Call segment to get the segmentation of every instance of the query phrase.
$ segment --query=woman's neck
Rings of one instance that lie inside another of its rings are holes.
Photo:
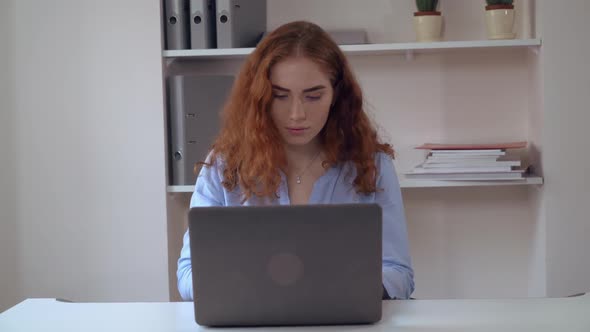
[[[319,143],[313,142],[304,146],[285,146],[285,153],[288,165],[286,169],[294,171],[299,171],[305,167],[311,162],[315,159],[318,159],[318,154],[321,154],[321,147]]]

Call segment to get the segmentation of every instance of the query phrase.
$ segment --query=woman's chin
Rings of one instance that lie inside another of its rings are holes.
[[[311,139],[307,137],[288,137],[283,139],[286,145],[294,146],[298,147],[303,146],[305,146],[311,143],[312,139]]]

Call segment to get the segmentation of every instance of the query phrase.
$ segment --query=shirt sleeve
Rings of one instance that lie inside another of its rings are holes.
[[[414,276],[409,251],[407,229],[402,197],[399,182],[397,177],[392,159],[385,154],[379,153],[378,159],[377,192],[375,198],[376,202],[381,206],[383,215],[383,284],[390,298],[403,299],[408,299],[414,290],[415,287],[413,277]]]
[[[219,161],[215,161],[211,166],[203,166],[197,178],[194,192],[191,198],[190,207],[207,206],[221,206],[225,203],[219,165]],[[183,245],[178,262],[177,273],[178,290],[183,300],[193,300],[194,296],[193,291],[192,270],[190,248],[189,231],[187,230],[183,238]]]

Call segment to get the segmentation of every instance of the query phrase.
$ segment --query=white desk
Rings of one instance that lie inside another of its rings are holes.
[[[571,331],[590,332],[590,294],[578,297],[545,299],[485,300],[438,300],[384,301],[382,321],[374,325],[307,327],[211,329],[197,326],[194,320],[193,303],[69,303],[59,302],[53,299],[29,299],[8,310],[0,315],[0,332],[27,331],[143,331],[225,331],[240,332],[249,330],[260,331],[282,330],[299,331],[410,331],[414,332],[425,331],[511,331],[560,332]]]

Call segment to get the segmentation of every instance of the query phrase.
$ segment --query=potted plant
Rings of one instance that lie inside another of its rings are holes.
[[[513,0],[486,0],[487,6],[485,7],[486,11],[486,22],[489,39],[514,39],[516,35],[512,32],[514,23],[514,9]]]
[[[440,41],[442,36],[442,17],[441,12],[437,11],[438,0],[416,0],[417,12],[414,13],[414,25],[416,32],[416,39],[420,42],[425,42]]]

